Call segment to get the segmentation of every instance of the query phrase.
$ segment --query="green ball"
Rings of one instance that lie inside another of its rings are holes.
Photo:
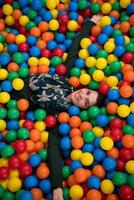
[[[53,66],[56,66],[62,63],[62,59],[58,56],[53,56],[55,57],[52,57],[50,61]]]
[[[110,69],[111,73],[116,73],[120,71],[122,67],[121,62],[119,61],[115,61],[110,64]]]
[[[112,10],[120,11],[121,10],[120,3],[118,2],[116,2],[112,4]]]
[[[15,200],[15,196],[12,192],[8,191],[6,191],[3,196],[1,200]]]
[[[13,9],[20,9],[20,6],[18,2],[16,1],[14,1],[12,5]]]
[[[40,108],[36,110],[34,114],[35,114],[35,119],[39,121],[41,121],[45,119],[46,115],[47,115],[45,110],[41,108]]]
[[[18,119],[20,114],[18,109],[16,108],[10,108],[7,113],[8,118],[12,120],[14,119]]]
[[[91,121],[92,126],[96,126],[96,124],[95,119],[90,119],[90,123]]]
[[[130,36],[133,37],[134,37],[134,26],[131,27],[129,33],[130,31]]]
[[[62,169],[62,175],[63,179],[67,179],[71,173],[70,171],[70,167],[68,166],[63,166]]]
[[[16,141],[17,137],[17,135],[16,131],[12,130],[8,130],[5,137],[6,142],[11,142]]]
[[[12,81],[17,78],[19,77],[18,73],[14,71],[12,71],[8,73],[8,78],[11,82]]]
[[[17,100],[11,100],[7,103],[7,107],[8,109],[17,107]]]
[[[125,15],[126,16],[121,17],[120,22],[128,21],[129,20],[129,16]]]
[[[26,30],[29,31],[34,27],[36,26],[36,23],[32,21],[28,21],[28,23],[26,25]]]
[[[11,31],[11,28],[7,27],[6,29],[5,27],[5,31],[8,33],[12,32]]]
[[[4,195],[5,191],[5,190],[0,184],[0,198]]]
[[[95,139],[96,138],[93,132],[94,131],[88,130],[87,130],[83,132],[83,139],[85,142],[86,143],[92,143]]]
[[[8,158],[14,155],[15,152],[13,147],[11,145],[7,145],[5,146],[1,149],[1,153],[2,157],[7,158]]]
[[[100,113],[106,115],[107,113],[107,111],[105,107],[101,107],[100,109]]]
[[[70,74],[72,76],[74,76],[79,77],[81,74],[81,69],[76,67],[75,67],[71,69]]]
[[[133,127],[129,125],[126,125],[122,127],[122,130],[125,135],[130,134],[130,135],[134,135],[134,128]]]
[[[63,188],[63,198],[66,200],[70,200],[70,190],[67,186],[66,188]]]
[[[114,38],[120,35],[122,35],[122,32],[120,30],[116,29],[114,31],[113,29],[113,34],[112,35]]]
[[[5,40],[4,36],[1,34],[0,35],[0,41],[2,44]]]
[[[88,8],[88,2],[85,0],[79,0],[78,4],[78,8],[81,10],[86,10],[84,9]]]
[[[128,176],[128,183],[130,186],[131,187],[134,189],[134,174],[132,174]]]
[[[100,116],[100,111],[99,107],[95,106],[93,106],[88,109],[88,113],[89,117],[95,119],[99,114]]]
[[[92,74],[98,69],[96,67],[92,67],[87,69],[87,73],[90,75],[94,75]]]
[[[127,178],[125,174],[121,172],[115,172],[112,179],[113,183],[117,186],[121,186],[125,184],[127,180]]]
[[[37,18],[37,12],[34,10],[30,8],[27,13],[28,18],[31,20],[33,20],[36,16]]]
[[[90,8],[92,13],[95,14],[99,13],[101,9],[101,6],[97,3],[91,3],[91,7]]]
[[[109,115],[108,118],[110,122],[111,120],[116,118],[117,117],[113,115]]]
[[[92,90],[98,90],[99,86],[99,83],[93,80],[91,80],[89,84],[89,88]]]
[[[112,74],[110,70],[110,66],[107,66],[104,70],[104,74],[107,76],[111,76]]]
[[[134,53],[134,43],[131,42],[126,45],[126,50],[129,52]]]
[[[98,52],[96,58],[97,56],[97,60],[99,58],[103,58],[107,59],[108,55],[107,51],[102,49],[101,48]]]
[[[25,67],[21,67],[20,69],[19,67],[18,73],[20,77],[24,78],[28,77],[29,73],[29,69]]]
[[[66,35],[67,38],[72,40],[76,37],[76,33],[74,32],[68,31]]]
[[[24,58],[22,53],[18,52],[17,52],[13,54],[13,61],[18,64],[22,63],[23,61],[24,63]]]
[[[16,191],[15,198],[15,200],[20,200],[20,196],[25,190],[24,189],[20,189],[17,193]]]
[[[29,133],[28,129],[24,128],[20,128],[17,133],[17,137],[18,139],[22,139],[27,140],[29,137]]]
[[[0,119],[2,119],[6,118],[7,112],[5,108],[0,108]]]
[[[47,149],[41,149],[41,151],[40,149],[38,153],[42,161],[46,161],[47,160],[47,156],[48,154]]]
[[[79,116],[82,121],[88,121],[89,120],[88,111],[86,110],[84,110],[80,112]]]
[[[46,6],[46,0],[42,0],[42,4],[45,8]]]

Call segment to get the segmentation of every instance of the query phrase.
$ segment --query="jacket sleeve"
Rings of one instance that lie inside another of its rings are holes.
[[[60,147],[59,149],[60,136],[58,132],[58,126],[55,126],[55,127],[51,129],[49,133],[48,146],[48,164],[50,171],[50,177],[52,185],[52,187],[53,189],[58,188],[62,188],[62,162],[63,162],[61,154]]]
[[[78,54],[78,52],[80,48],[80,43],[81,39],[82,39],[89,36],[90,31],[93,26],[94,24],[95,26],[95,23],[89,20],[86,20],[83,25],[83,27],[79,34],[78,35],[72,43],[71,47],[68,53],[67,60],[66,58],[65,65],[67,66],[68,70],[67,76],[69,76],[70,70],[75,66],[73,66]]]

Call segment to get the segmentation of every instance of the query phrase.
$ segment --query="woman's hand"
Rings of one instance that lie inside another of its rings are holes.
[[[94,22],[96,24],[97,24],[103,15],[100,13],[96,15],[93,15],[91,19],[90,20]]]
[[[53,200],[63,200],[63,192],[61,188],[57,188],[53,190]]]

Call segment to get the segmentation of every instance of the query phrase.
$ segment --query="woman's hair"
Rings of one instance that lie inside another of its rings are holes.
[[[99,94],[97,101],[96,106],[100,107],[104,106],[105,98],[106,98],[103,94]]]

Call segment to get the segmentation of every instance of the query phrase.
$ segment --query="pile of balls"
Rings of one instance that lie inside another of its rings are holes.
[[[59,133],[61,136],[60,147],[63,153],[64,163],[62,170],[63,184],[63,195],[65,200],[134,200],[134,68],[134,0],[110,0],[106,1],[100,0],[28,0],[1,0],[0,3],[0,157],[0,199],[5,200],[41,200],[44,196],[49,200],[53,199],[50,177],[49,179],[50,171],[47,164],[47,145],[49,133],[48,128],[54,127],[59,121]],[[99,91],[99,93],[105,95],[105,103],[103,107],[93,106],[86,110],[81,110],[75,105],[70,106],[67,112],[62,112],[58,114],[58,119],[41,108],[35,110],[31,110],[27,99],[21,99],[17,101],[11,98],[11,94],[14,90],[19,91],[23,89],[25,83],[24,79],[29,77],[29,73],[38,74],[47,73],[54,74],[56,73],[63,76],[67,73],[67,68],[65,64],[66,59],[73,40],[75,39],[82,28],[84,20],[101,11],[103,15],[98,23],[92,27],[91,32],[87,38],[83,38],[80,43],[80,48],[73,67],[70,72],[69,83],[73,86],[77,88],[86,86],[93,90]]]

